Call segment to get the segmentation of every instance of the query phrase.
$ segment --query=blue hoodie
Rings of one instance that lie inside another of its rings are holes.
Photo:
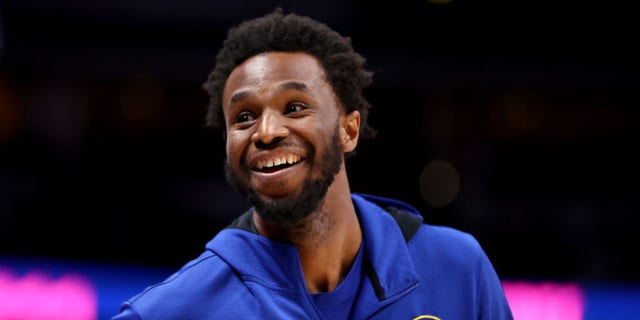
[[[462,319],[509,320],[513,318],[500,281],[489,259],[475,238],[469,234],[447,227],[424,224],[420,213],[413,207],[401,201],[364,194],[352,194],[363,235],[365,283],[360,286],[352,308],[351,319],[409,319],[458,320]],[[162,282],[151,286],[122,304],[121,311],[112,320],[135,319],[323,319],[307,290],[298,253],[294,246],[273,241],[259,235],[252,221],[250,209],[208,242],[203,253]]]

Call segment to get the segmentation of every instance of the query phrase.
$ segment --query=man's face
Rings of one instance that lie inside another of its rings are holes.
[[[226,176],[229,183],[247,194],[249,200],[259,214],[277,224],[286,225],[295,223],[309,214],[322,202],[330,185],[342,166],[343,151],[339,135],[341,108],[331,87],[324,79],[324,71],[315,58],[307,54],[278,52],[254,56],[237,67],[228,78],[223,95],[223,109],[227,129],[226,158]]]

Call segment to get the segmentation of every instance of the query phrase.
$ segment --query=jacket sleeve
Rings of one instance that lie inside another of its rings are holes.
[[[479,319],[486,320],[513,320],[513,316],[501,282],[492,264],[486,254],[483,252],[481,263],[480,272],[478,279],[480,282],[477,287],[479,292],[477,293],[478,301]]]

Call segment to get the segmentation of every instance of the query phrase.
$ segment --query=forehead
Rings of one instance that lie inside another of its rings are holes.
[[[313,56],[309,54],[301,52],[270,52],[251,57],[236,67],[231,73],[225,86],[224,95],[227,96],[230,90],[234,90],[244,87],[259,87],[269,82],[295,81],[317,85],[325,82],[325,72],[318,60]]]

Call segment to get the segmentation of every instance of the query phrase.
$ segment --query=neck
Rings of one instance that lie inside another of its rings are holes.
[[[308,290],[312,293],[333,291],[347,275],[356,256],[362,240],[359,223],[351,202],[349,202],[348,210],[343,209],[336,219],[321,219],[316,229],[305,237],[296,237],[297,241],[293,243],[298,250]],[[326,217],[331,215],[327,212]]]
[[[319,208],[298,225],[286,228],[276,227],[261,218],[258,214],[254,214],[254,220],[260,234],[275,240],[289,242],[296,246],[300,259],[308,291],[313,293],[333,291],[349,272],[362,241],[362,236],[359,223],[351,197],[346,176],[339,174],[328,191],[325,199]]]

